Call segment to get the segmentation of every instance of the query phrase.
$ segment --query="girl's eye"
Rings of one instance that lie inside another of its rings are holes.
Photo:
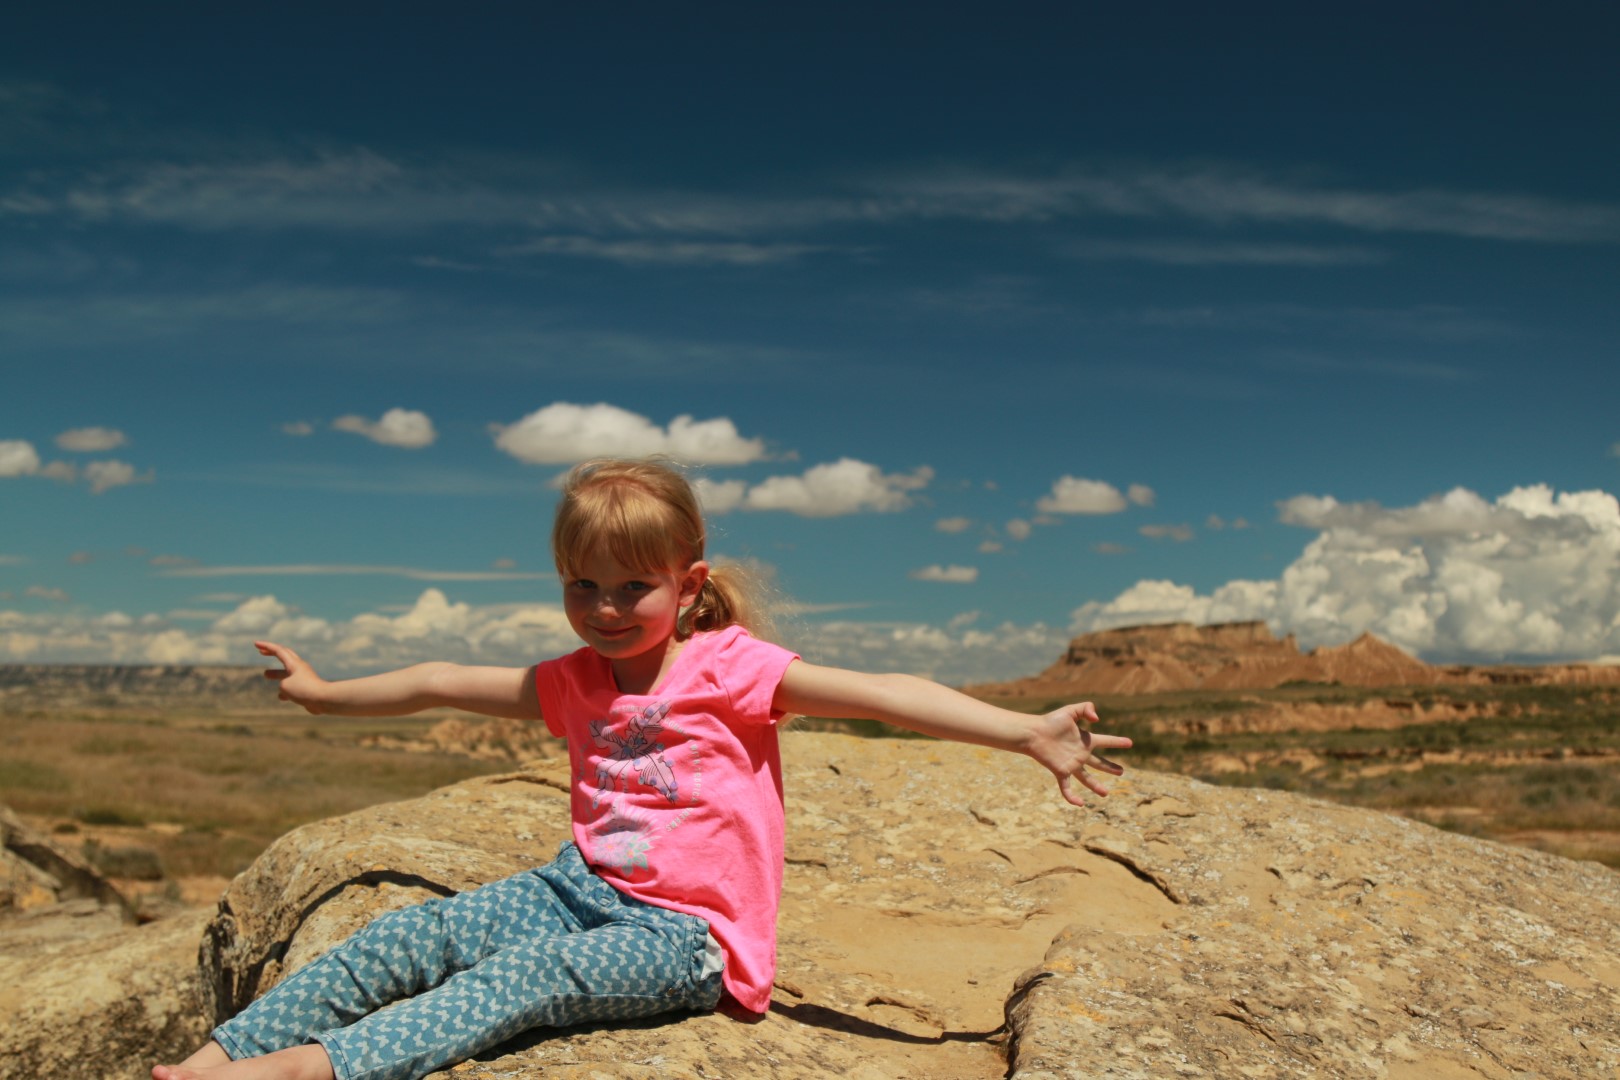
[[[571,583],[572,588],[583,590],[594,589],[595,583],[587,579],[578,579]]]

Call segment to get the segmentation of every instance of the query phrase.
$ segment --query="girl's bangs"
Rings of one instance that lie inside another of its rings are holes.
[[[638,572],[661,571],[675,568],[697,557],[683,550],[679,525],[669,508],[649,494],[627,486],[605,487],[576,493],[568,518],[558,522],[555,553],[561,572],[571,573],[588,552],[605,550],[624,567]]]

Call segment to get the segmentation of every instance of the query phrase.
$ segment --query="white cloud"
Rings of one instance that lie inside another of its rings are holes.
[[[1054,482],[1051,493],[1039,499],[1035,505],[1042,514],[1079,514],[1090,515],[1118,513],[1127,507],[1126,497],[1110,483],[1065,475]]]
[[[1033,531],[1033,523],[1023,519],[1010,519],[1004,526],[1006,532],[1013,540],[1026,541]]]
[[[728,513],[740,506],[746,494],[747,484],[741,480],[714,481],[706,477],[698,477],[693,484],[694,489],[705,515],[717,516]]]
[[[997,681],[1033,674],[1051,665],[1067,646],[1068,633],[1040,623],[1023,625],[1006,622],[994,627],[980,628],[955,620],[943,627],[922,623],[842,621],[796,624],[782,642],[812,662],[870,672],[896,671],[920,675],[952,685]]]
[[[118,611],[95,616],[61,610],[39,613],[0,610],[0,661],[119,663],[259,663],[251,642],[262,637],[296,646],[322,673],[346,673],[396,667],[429,659],[523,666],[579,647],[558,604],[475,606],[450,602],[438,589],[426,589],[406,612],[396,615],[366,613],[347,621],[331,622],[299,612],[270,595],[249,597],[223,616],[215,612],[206,628],[188,631],[175,621],[196,621],[207,613],[180,610],[167,616],[147,615],[136,621]]]
[[[770,477],[749,489],[743,503],[747,510],[781,510],[807,517],[838,516],[866,511],[888,512],[905,509],[912,504],[911,493],[925,488],[933,477],[933,469],[923,466],[908,474],[885,474],[876,466],[849,457],[836,462],[814,466],[801,475]]]
[[[281,432],[289,436],[300,437],[311,436],[315,431],[314,425],[306,421],[291,421],[280,425]]]
[[[1168,539],[1178,542],[1190,542],[1194,537],[1194,533],[1189,525],[1184,523],[1171,525],[1153,524],[1140,526],[1138,530],[1140,535],[1152,539]]]
[[[185,629],[176,622],[195,623],[203,613],[183,611],[134,619],[117,612],[91,616],[65,609],[31,613],[0,609],[0,662],[171,663],[263,663],[250,642],[265,637],[295,646],[324,675],[356,674],[437,659],[469,663],[524,666],[580,647],[558,603],[477,605],[452,600],[438,589],[426,589],[403,613],[366,613],[346,621],[329,622],[298,612],[272,595],[249,597],[201,629]],[[797,616],[788,620],[783,644],[804,654],[808,660],[868,671],[905,671],[957,684],[998,680],[1034,673],[1049,665],[1065,647],[1068,634],[1059,628],[1008,623],[986,628],[964,614],[939,627],[924,623],[842,621],[817,623],[805,615],[852,605],[801,605]],[[266,685],[266,701],[274,701],[274,687]]]
[[[981,553],[991,554],[1001,552],[1004,546],[998,541],[992,539],[988,539],[981,542],[977,549]]]
[[[236,609],[218,619],[213,625],[213,629],[219,633],[253,635],[262,634],[278,621],[289,614],[289,609],[272,595],[265,595],[250,598],[240,603]]]
[[[31,443],[23,440],[0,440],[0,477],[16,477],[36,474],[40,468],[40,459],[37,452]]]
[[[65,450],[77,452],[102,452],[125,445],[128,441],[123,432],[113,429],[97,426],[64,431],[56,437],[55,442],[58,447]]]
[[[943,566],[935,564],[911,571],[908,576],[914,580],[945,583],[964,584],[974,583],[978,578],[979,570],[975,567],[955,565]]]
[[[83,468],[83,474],[90,484],[92,493],[99,494],[116,487],[152,482],[153,475],[150,470],[144,474],[137,474],[133,466],[125,462],[110,459],[87,463]]]
[[[1126,494],[1128,500],[1134,505],[1146,507],[1154,505],[1156,494],[1152,488],[1145,485],[1133,483],[1128,488]]]
[[[497,447],[521,461],[532,464],[572,464],[595,457],[643,457],[663,453],[687,464],[740,465],[765,458],[764,440],[742,438],[731,420],[723,417],[700,421],[687,414],[675,417],[665,429],[642,415],[605,403],[583,406],[559,401],[535,411],[510,426],[493,425]]]
[[[65,603],[71,598],[62,588],[36,585],[31,585],[24,590],[23,595],[29,598],[41,599],[59,603]]]
[[[1505,658],[1589,658],[1620,651],[1620,501],[1604,491],[1555,493],[1544,484],[1514,489],[1492,502],[1461,488],[1405,508],[1384,508],[1375,503],[1342,504],[1330,496],[1298,496],[1278,504],[1283,521],[1317,531],[1302,553],[1275,581],[1231,581],[1207,596],[1169,581],[1141,581],[1110,601],[1087,603],[1073,613],[1076,632],[1144,622],[1187,620],[1199,623],[1261,618],[1280,631],[1296,632],[1305,645],[1336,644],[1368,631],[1429,659],[1488,662]]]
[[[63,461],[53,461],[44,465],[39,471],[39,475],[60,482],[70,484],[75,483],[78,478],[78,468],[71,463]]]
[[[345,415],[331,422],[334,429],[358,434],[382,445],[411,449],[419,449],[430,445],[438,438],[432,422],[424,412],[391,407],[378,421],[373,422],[359,415]]]
[[[935,522],[935,530],[949,534],[958,534],[966,531],[973,526],[973,519],[966,517],[956,516],[941,519]]]

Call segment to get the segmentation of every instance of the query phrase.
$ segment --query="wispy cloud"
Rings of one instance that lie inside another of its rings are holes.
[[[712,265],[759,266],[793,261],[807,255],[829,250],[826,246],[788,243],[760,243],[732,241],[644,239],[621,239],[609,240],[577,236],[548,236],[498,249],[497,254],[505,256],[554,255],[601,259],[628,265]]]
[[[1620,239],[1620,206],[1507,193],[1436,189],[1395,190],[1308,183],[1239,166],[1165,165],[1103,167],[1078,164],[1039,175],[948,167],[821,180],[821,190],[743,196],[702,191],[603,189],[539,162],[510,160],[495,168],[473,161],[404,162],[361,146],[310,154],[263,154],[220,160],[115,164],[81,176],[38,175],[0,190],[0,214],[25,217],[66,216],[89,222],[131,222],[204,230],[308,228],[419,234],[448,226],[522,228],[557,234],[531,241],[533,252],[648,262],[776,262],[798,257],[815,248],[800,242],[712,244],[702,237],[746,238],[848,226],[879,226],[922,220],[968,220],[1011,225],[1093,219],[1196,223],[1208,226],[1329,226],[1364,234],[1422,233],[1497,240],[1584,243]],[[1376,259],[1367,249],[1269,243],[1197,245],[1158,241],[1117,248],[1113,257],[1309,265]],[[670,243],[637,245],[642,237],[680,238]]]
[[[1192,267],[1227,265],[1244,266],[1323,267],[1368,265],[1387,261],[1387,253],[1363,247],[1270,243],[1220,242],[1163,240],[1117,241],[1086,240],[1065,246],[1062,251],[1077,258],[1093,260],[1126,260]]]

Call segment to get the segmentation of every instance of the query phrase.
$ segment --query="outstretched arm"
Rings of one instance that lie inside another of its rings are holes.
[[[1100,750],[1130,748],[1130,738],[1092,733],[1088,726],[1098,718],[1091,702],[1066,706],[1040,717],[994,707],[931,681],[907,675],[874,675],[794,661],[786,670],[772,703],[780,711],[828,717],[875,719],[929,735],[1027,754],[1054,773],[1064,799],[1076,805],[1085,805],[1072,783],[1076,780],[1101,797],[1108,791],[1088,770],[1118,776],[1124,768],[1098,754]]]
[[[539,719],[540,709],[532,668],[475,667],[444,663],[427,663],[377,675],[342,681],[325,681],[294,650],[265,640],[254,643],[261,654],[277,659],[284,667],[264,671],[265,677],[280,682],[279,698],[296,703],[311,713],[350,716],[399,716],[438,706],[451,707],[485,715],[521,719]]]

